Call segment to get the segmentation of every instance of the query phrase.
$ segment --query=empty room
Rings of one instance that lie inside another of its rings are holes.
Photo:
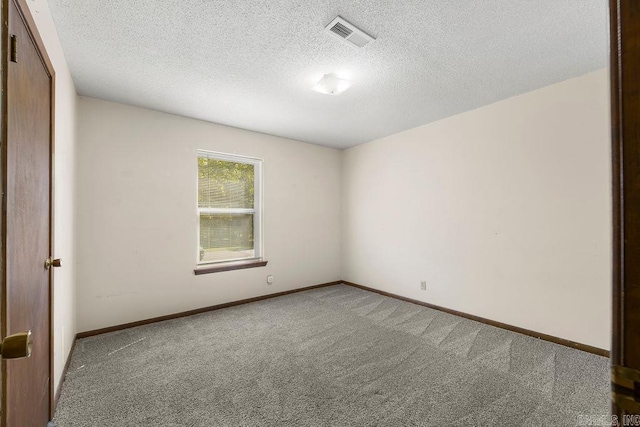
[[[639,113],[640,4],[631,0],[360,1],[238,0],[7,0],[2,3],[2,240],[2,427],[149,426],[640,426],[640,323],[639,310],[640,202]]]

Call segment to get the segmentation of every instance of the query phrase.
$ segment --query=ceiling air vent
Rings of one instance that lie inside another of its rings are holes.
[[[329,33],[353,46],[361,48],[371,41],[375,39],[342,18],[338,16],[325,27],[325,28]]]

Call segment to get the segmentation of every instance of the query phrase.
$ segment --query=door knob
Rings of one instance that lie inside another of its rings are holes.
[[[61,267],[61,259],[54,259],[51,257],[45,261],[45,269],[48,270],[52,267]]]
[[[31,330],[26,332],[18,333],[5,337],[0,345],[0,354],[3,359],[12,359],[28,357],[31,355],[32,341],[32,334]]]

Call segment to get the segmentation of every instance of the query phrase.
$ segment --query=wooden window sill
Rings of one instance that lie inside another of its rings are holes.
[[[219,264],[205,265],[198,267],[194,270],[194,274],[197,275],[213,273],[235,270],[246,269],[250,268],[263,267],[267,265],[268,261],[258,260],[251,260],[249,261],[244,261],[224,263]]]

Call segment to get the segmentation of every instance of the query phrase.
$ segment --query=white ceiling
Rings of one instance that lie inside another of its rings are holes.
[[[605,67],[608,60],[608,0],[315,0],[49,0],[49,5],[79,94],[339,148],[353,146]],[[361,49],[352,47],[324,32],[324,27],[338,14],[377,39]],[[353,80],[352,88],[340,96],[323,95],[309,89],[327,72]]]

